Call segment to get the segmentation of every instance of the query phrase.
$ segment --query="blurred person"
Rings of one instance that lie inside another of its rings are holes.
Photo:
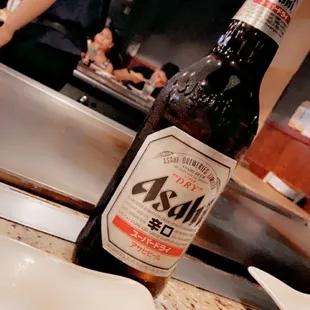
[[[96,34],[93,41],[88,40],[88,50],[86,54],[82,54],[82,62],[86,65],[90,65],[90,67],[93,63],[97,67],[106,72],[112,73],[114,68],[112,63],[108,57],[108,55],[114,45],[113,39],[113,35],[111,30],[105,27],[100,33]]]
[[[100,64],[101,63],[106,61],[107,58],[113,67],[112,71],[113,70],[123,68],[123,56],[121,52],[122,48],[122,38],[118,31],[114,28],[111,21],[109,27],[105,27],[101,33],[101,37],[96,38],[96,35],[93,40],[88,40],[88,49],[87,53],[82,53],[82,60],[85,65],[91,66],[95,66],[95,60]],[[97,53],[99,54],[104,53],[105,57],[99,57],[95,59]],[[100,48],[99,40],[104,40],[104,46]],[[112,73],[111,70],[109,70],[109,73]]]
[[[151,96],[155,98],[157,97],[161,90],[174,75],[180,71],[179,67],[172,63],[166,63],[159,69],[153,70],[145,66],[140,66],[129,69],[131,70],[125,69],[115,70],[113,73],[116,79],[119,81],[127,82],[127,84],[134,85],[135,88],[142,90],[146,81],[148,80],[152,82],[156,87],[154,91],[152,92]]]
[[[8,16],[4,24],[0,28],[0,62],[56,90],[60,90],[71,76],[79,61],[82,53],[87,51],[87,37],[92,37],[104,28],[109,9],[110,0],[23,0],[19,6],[12,12]]]

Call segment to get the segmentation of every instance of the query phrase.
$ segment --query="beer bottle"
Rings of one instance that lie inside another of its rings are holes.
[[[220,195],[231,176],[237,163],[251,144],[258,128],[259,106],[259,92],[262,79],[276,53],[280,42],[289,25],[293,13],[300,1],[296,0],[247,0],[231,22],[227,30],[219,39],[215,47],[206,57],[173,77],[159,95],[142,128],[137,135],[105,191],[98,204],[78,238],[73,258],[75,263],[88,268],[131,278],[145,285],[155,297],[161,292],[179,260],[186,251],[213,204]]]

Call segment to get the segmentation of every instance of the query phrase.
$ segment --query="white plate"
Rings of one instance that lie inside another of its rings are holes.
[[[113,80],[115,80],[115,79],[114,75],[111,74],[105,71],[98,69],[96,69],[95,72],[97,74],[100,76]]]
[[[137,88],[130,84],[127,85],[129,89],[138,95],[142,98],[153,102],[155,101],[155,98],[151,96],[145,97],[142,95],[142,90],[137,89]]]
[[[11,310],[154,310],[155,306],[151,295],[146,288],[134,281],[124,278],[92,271],[85,269],[63,261],[41,251],[14,240],[0,236],[0,309]]]

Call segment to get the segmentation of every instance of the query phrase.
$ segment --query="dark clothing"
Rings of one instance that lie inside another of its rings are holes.
[[[16,34],[10,43],[0,49],[0,62],[39,82],[44,84],[58,91],[63,88],[75,69],[80,59],[80,56],[62,50],[40,42],[39,38],[49,31],[40,25],[33,24],[29,24]]]
[[[143,75],[145,79],[149,80],[153,74],[154,72],[153,70],[147,67],[143,66],[139,67],[137,67],[131,68],[131,70],[137,73],[141,73]],[[144,86],[145,83],[143,82],[136,84],[129,82],[129,84],[130,84],[136,88],[141,90],[145,87]],[[155,89],[151,95],[152,97],[156,98],[159,94],[162,89],[163,88],[155,88]]]
[[[53,6],[40,16],[38,20],[27,25],[17,32],[12,40],[7,45],[0,49],[0,61],[12,68],[56,90],[60,90],[66,83],[79,61],[81,53],[86,47],[87,36],[91,36],[103,29],[106,21],[110,0],[57,0]],[[43,24],[44,20],[57,23],[63,26],[69,31],[66,33],[56,30]]]
[[[109,10],[110,0],[57,0],[52,7],[40,16],[40,18],[57,22],[73,30],[68,32],[75,32],[72,36],[80,37],[81,42],[72,42],[78,40],[71,40],[70,35],[66,36],[59,32],[51,28],[45,35],[40,38],[40,42],[44,43],[67,52],[77,55],[80,55],[85,49],[87,38],[93,36],[104,28],[106,20]]]
[[[32,35],[32,31],[37,31],[31,28],[39,27],[37,25],[33,25],[22,33],[23,35],[21,39],[18,35],[11,43],[0,50],[0,59],[2,63],[28,76],[33,79],[38,81],[58,91],[62,89],[71,76],[73,71],[76,67],[80,59],[80,57],[36,41]]]

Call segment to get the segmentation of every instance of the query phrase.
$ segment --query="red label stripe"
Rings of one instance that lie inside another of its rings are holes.
[[[183,255],[184,249],[182,248],[172,246],[157,239],[149,235],[134,227],[118,215],[113,219],[113,225],[133,240],[156,252],[169,256],[179,257]]]
[[[254,0],[254,3],[256,3],[265,7],[269,9],[276,14],[283,20],[288,24],[290,23],[291,19],[291,17],[289,13],[280,6],[268,0]]]

